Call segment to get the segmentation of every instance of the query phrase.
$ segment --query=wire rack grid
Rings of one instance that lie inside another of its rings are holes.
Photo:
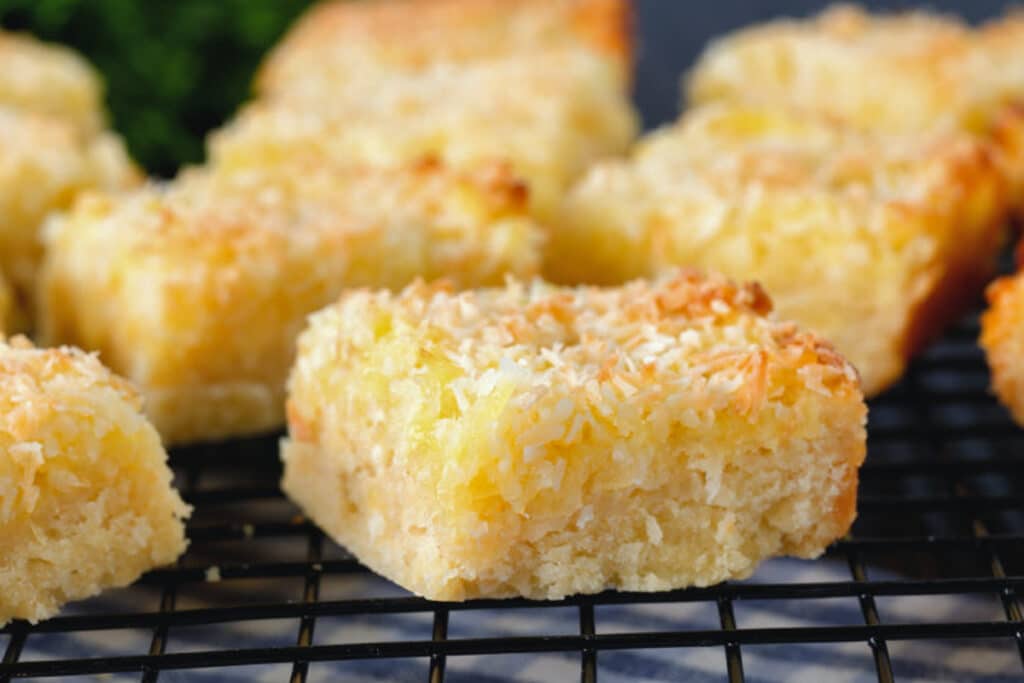
[[[123,680],[226,679],[236,670],[259,672],[248,680],[342,680],[350,663],[355,680],[510,680],[529,679],[529,671],[503,677],[505,664],[555,652],[561,669],[585,681],[630,679],[632,668],[615,666],[617,651],[641,657],[650,652],[703,653],[694,670],[711,680],[769,680],[753,669],[748,652],[769,647],[786,671],[797,671],[805,663],[785,653],[827,644],[825,667],[854,650],[863,651],[871,678],[886,682],[902,677],[897,645],[917,641],[937,642],[946,654],[963,649],[974,657],[1002,659],[1004,669],[992,681],[1024,677],[1024,626],[1019,595],[1024,588],[1024,499],[1018,493],[1024,471],[1018,458],[1024,435],[987,393],[988,380],[973,316],[958,326],[912,366],[904,382],[872,403],[868,459],[862,471],[858,519],[851,534],[809,567],[829,567],[833,574],[810,582],[798,572],[705,588],[648,594],[610,592],[552,603],[511,600],[440,604],[417,598],[372,577],[356,560],[325,538],[280,495],[276,438],[176,450],[171,459],[183,494],[195,507],[189,552],[175,567],[151,572],[136,586],[80,605],[75,612],[33,626],[17,622],[0,631],[0,680],[114,674]],[[936,618],[899,614],[888,620],[882,602],[947,600],[988,601],[998,608],[978,618],[959,605]],[[857,606],[853,617],[795,626],[770,622],[773,613],[800,613],[806,605],[838,600]],[[601,615],[618,609],[639,610],[625,629],[614,615],[606,625]],[[512,615],[518,628],[489,632],[489,620]],[[571,625],[541,615],[554,610],[571,615]],[[758,604],[763,618],[744,619],[743,611]],[[342,636],[346,621],[359,626],[356,638]],[[102,646],[117,640],[128,651],[112,653]],[[477,663],[469,672],[457,667],[463,658]],[[994,649],[972,651],[975,641]],[[558,624],[557,633],[545,632],[545,625]]]

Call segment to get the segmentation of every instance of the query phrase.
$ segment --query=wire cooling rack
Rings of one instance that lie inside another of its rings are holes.
[[[372,575],[306,521],[279,492],[276,438],[180,450],[171,455],[180,488],[196,509],[190,525],[191,549],[176,567],[150,572],[138,585],[78,605],[64,615],[35,626],[17,622],[0,631],[0,679],[105,675],[102,680],[359,680],[476,681],[533,680],[820,680],[824,671],[833,680],[1018,680],[1024,677],[1024,631],[1019,594],[1024,588],[1024,498],[1020,494],[1024,436],[987,392],[988,374],[976,342],[977,320],[971,316],[916,362],[900,385],[871,404],[869,454],[862,472],[858,519],[850,537],[834,544],[820,561],[771,561],[750,581],[656,594],[608,593],[553,603],[516,600],[439,604],[417,598]]]

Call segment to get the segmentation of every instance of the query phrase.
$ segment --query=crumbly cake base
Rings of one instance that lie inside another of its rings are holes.
[[[777,466],[759,467],[752,457],[749,469],[738,470],[715,492],[715,498],[734,501],[729,506],[706,503],[709,492],[685,481],[650,490],[637,489],[592,497],[572,515],[551,524],[552,530],[533,540],[509,535],[505,550],[484,556],[453,557],[430,536],[428,520],[408,520],[401,510],[402,495],[393,495],[391,513],[369,518],[353,502],[352,489],[387,486],[390,474],[349,480],[338,466],[338,457],[303,443],[286,441],[281,452],[287,469],[282,486],[312,520],[371,569],[428,598],[448,601],[519,596],[552,600],[579,593],[594,593],[609,589],[629,591],[661,591],[687,586],[705,586],[751,575],[762,560],[777,555],[817,558],[831,541],[845,533],[855,512],[857,471],[847,465],[848,446],[837,439],[812,451],[772,454]]]

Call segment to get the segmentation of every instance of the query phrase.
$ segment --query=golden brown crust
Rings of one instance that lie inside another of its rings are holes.
[[[944,237],[943,249],[937,256],[934,268],[935,277],[930,289],[909,311],[902,346],[903,362],[908,362],[944,331],[946,327],[975,305],[979,294],[997,270],[997,256],[1006,239],[1013,188],[1008,184],[1000,183],[1001,188],[992,194],[993,186],[984,180],[1001,176],[1002,149],[995,146],[966,144],[951,148],[946,156],[944,181],[935,187],[940,195],[947,190],[960,192],[959,206],[948,217],[955,230]],[[890,382],[898,380],[900,375],[893,375]]]
[[[760,284],[754,282],[744,283],[740,285],[715,275],[707,276],[700,271],[688,268],[681,268],[677,275],[666,280],[655,294],[653,300],[661,314],[665,315],[680,314],[696,317],[713,313],[716,301],[725,302],[728,306],[757,315],[766,315],[772,311],[773,306],[771,300]]]
[[[766,102],[789,102],[850,119],[860,125],[910,130],[931,124],[954,109],[950,104],[963,96],[967,70],[975,45],[969,26],[956,18],[924,12],[872,14],[855,5],[839,5],[809,19],[783,19],[747,27],[712,42],[688,78],[688,97],[693,103],[715,100]]]
[[[999,177],[1002,149],[985,145],[962,145],[947,156],[944,184],[937,187],[940,193],[946,189],[959,191],[962,196],[959,208],[952,216],[953,225],[961,229],[951,234],[951,240],[941,256],[939,275],[932,289],[910,312],[904,346],[904,358],[908,361],[938,336],[949,325],[975,304],[980,293],[998,269],[996,256],[1005,243],[1009,218],[1006,208],[995,211],[978,210],[987,203],[1008,208],[1013,199],[1005,197],[986,197],[981,179]],[[975,225],[969,240],[963,240],[963,226]],[[1012,192],[1012,188],[1006,187],[999,191],[1003,195]]]
[[[211,135],[209,143],[211,163],[221,169],[267,166],[305,155],[329,159],[342,164],[363,163],[376,166],[403,165],[427,155],[435,155],[454,166],[471,167],[498,159],[508,161],[529,185],[532,205],[538,216],[549,218],[569,185],[590,163],[625,151],[639,127],[636,114],[614,71],[588,50],[568,49],[476,61],[453,68],[434,68],[421,73],[393,75],[383,79],[373,71],[358,87],[321,86],[318,82],[302,81],[284,98],[269,98],[249,104],[230,124]]]
[[[1024,270],[1014,275],[1000,278],[991,284],[985,292],[989,306],[981,317],[981,331],[979,342],[985,351],[991,372],[992,389],[1001,402],[1009,409],[1017,423],[1024,427],[1024,356]],[[1021,254],[1022,241],[1018,246],[1018,255]]]
[[[990,258],[977,257],[975,263],[957,263],[936,283],[935,289],[910,313],[904,346],[904,358],[907,362],[938,337],[950,324],[976,304],[979,293],[991,279],[996,270],[996,263]],[[899,378],[893,377],[892,382]]]
[[[539,372],[550,386],[583,385],[592,371],[600,382],[632,387],[646,386],[656,374],[672,366],[677,376],[693,372],[693,387],[711,386],[724,377],[739,387],[730,400],[740,414],[754,414],[765,400],[768,379],[804,368],[808,383],[841,396],[859,392],[859,378],[853,367],[822,337],[768,317],[773,303],[757,283],[738,284],[717,274],[681,268],[652,282],[641,279],[616,288],[559,288],[536,281],[530,285],[510,278],[504,288],[457,292],[444,280],[428,283],[418,280],[397,294],[368,289],[351,290],[343,294],[337,304],[312,315],[312,329],[304,335],[308,349],[365,319],[370,321],[382,310],[391,319],[406,321],[438,336],[436,350],[464,368],[483,363],[494,353]],[[290,405],[288,411],[301,441],[323,428]],[[672,347],[664,348],[664,340],[693,334],[687,330],[700,330],[700,338],[681,355]],[[695,403],[713,405],[718,399],[711,393]],[[535,353],[548,347],[556,349],[537,360]],[[657,337],[656,350],[640,354]],[[749,339],[747,346],[734,343],[740,336]],[[335,344],[335,352],[343,354],[350,350]]]
[[[627,73],[632,74],[635,63],[635,49],[634,42],[635,20],[633,8],[630,0],[584,0],[577,3],[574,13],[574,22],[582,35],[587,36],[589,44],[622,63]]]
[[[836,538],[837,540],[848,533],[857,516],[857,501],[859,478],[859,467],[864,461],[857,462],[857,466],[847,469],[845,475],[838,487],[838,493],[829,513],[833,523],[833,528],[839,530]]]
[[[1010,100],[995,108],[994,113],[987,117],[983,133],[991,138],[999,151],[999,160],[1012,186],[1014,207],[1019,218],[1024,220],[1024,86],[1019,96]],[[1024,31],[1021,38],[1024,40]]]
[[[998,52],[1009,51],[1015,52],[1021,50],[1021,41],[1024,36],[1024,7],[1015,5],[1010,7],[1003,16],[984,22],[978,31],[981,41],[990,48]]]
[[[709,46],[689,77],[689,97],[697,103],[719,98],[755,101],[789,101],[854,119],[861,124],[891,124],[924,111],[915,108],[905,112],[886,107],[885,97],[895,94],[884,90],[900,83],[919,89],[924,104],[939,106],[938,96],[957,86],[958,67],[965,66],[974,44],[969,26],[953,17],[922,12],[872,14],[854,5],[839,5],[809,19],[784,19],[746,27],[716,40]],[[888,65],[886,72],[860,70]],[[828,75],[847,77],[842,81],[829,80]],[[873,89],[870,84],[881,77],[881,85]]]
[[[141,411],[142,399],[133,386],[126,380],[110,372],[95,356],[72,347],[61,347],[38,351],[25,336],[17,335],[6,341],[0,335],[0,396],[4,405],[12,406],[23,405],[31,406],[31,410],[7,410],[0,412],[0,431],[20,441],[30,438],[41,421],[67,407],[62,401],[67,397],[52,396],[47,393],[47,385],[53,382],[76,384],[82,389],[109,389],[136,410]]]
[[[16,311],[14,303],[13,293],[7,281],[0,272],[0,335],[8,333],[14,329],[11,325],[15,322],[14,318]]]
[[[632,72],[632,8],[629,0],[380,0],[355,3],[343,0],[319,3],[301,17],[264,63],[257,76],[255,89],[264,94],[286,91],[291,81],[329,72],[344,79],[353,75],[360,65],[408,72],[436,62],[474,60],[517,52],[523,54],[571,45],[573,41],[615,62],[625,77]]]

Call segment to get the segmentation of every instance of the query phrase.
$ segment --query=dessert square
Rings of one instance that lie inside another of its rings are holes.
[[[865,407],[855,371],[820,338],[769,316],[770,300],[757,285],[737,286],[721,277],[682,272],[653,284],[641,280],[618,288],[566,288],[510,281],[505,287],[456,293],[443,284],[415,283],[399,293],[364,290],[348,292],[337,303],[313,315],[301,338],[288,392],[289,437],[283,442],[284,490],[321,528],[375,571],[416,593],[439,600],[516,596],[547,599],[608,589],[657,591],[748,576],[762,559],[783,553],[812,558],[846,532],[854,516],[858,469],[865,453]]]
[[[605,61],[586,51],[566,49],[456,65],[440,64],[417,73],[397,74],[382,81],[374,79],[364,87],[316,87],[281,100],[258,100],[244,108],[235,120],[210,136],[210,163],[223,170],[271,166],[298,157],[318,157],[345,164],[357,163],[380,166],[402,165],[427,155],[461,168],[498,161],[508,162],[530,187],[531,205],[541,218],[549,218],[570,183],[593,161],[624,152],[638,130],[637,116],[617,74]]]
[[[172,476],[158,433],[141,413],[141,399],[132,386],[103,367],[95,357],[71,348],[40,350],[21,337],[0,343],[0,626],[13,618],[35,622],[53,616],[65,602],[93,596],[103,589],[128,585],[147,570],[175,561],[186,549],[183,524],[190,511],[171,486]]]
[[[138,385],[146,400],[147,412],[168,444],[271,431],[284,423],[284,383],[293,359],[294,343],[307,315],[335,299],[347,286],[401,287],[418,277],[430,279],[447,276],[462,287],[501,283],[506,272],[529,277],[539,269],[544,232],[527,214],[527,189],[503,164],[490,164],[465,172],[452,170],[431,159],[392,169],[334,166],[310,163],[224,174],[194,169],[170,184],[149,186],[126,195],[89,195],[50,227],[40,309],[42,337],[50,344],[67,343],[98,351],[103,362]]]
[[[1004,150],[1007,174],[1014,179],[1017,210],[1024,210],[1024,52],[1024,13],[1017,9],[974,28],[955,16],[919,11],[871,14],[856,6],[839,5],[808,19],[783,19],[742,29],[712,42],[685,81],[689,102],[697,104],[715,101],[792,104],[838,117],[858,126],[893,132],[915,133],[934,126],[958,127],[1011,145]]]
[[[689,110],[678,122],[644,137],[628,160],[599,163],[571,190],[553,232],[544,268],[549,279],[565,283],[614,284],[684,266],[715,269],[731,277],[756,279],[770,292],[781,316],[826,336],[860,372],[866,395],[875,395],[898,379],[911,355],[972,303],[994,270],[1010,211],[1011,191],[991,142],[954,130],[907,134],[863,131],[826,116],[793,107],[721,103]]]
[[[116,190],[137,184],[139,177],[120,139],[112,133],[85,134],[73,125],[61,119],[8,108],[0,103],[0,217],[0,268],[15,289],[21,314],[27,314],[32,307],[43,250],[41,233],[44,221],[50,212],[66,209],[78,193],[89,189]]]

